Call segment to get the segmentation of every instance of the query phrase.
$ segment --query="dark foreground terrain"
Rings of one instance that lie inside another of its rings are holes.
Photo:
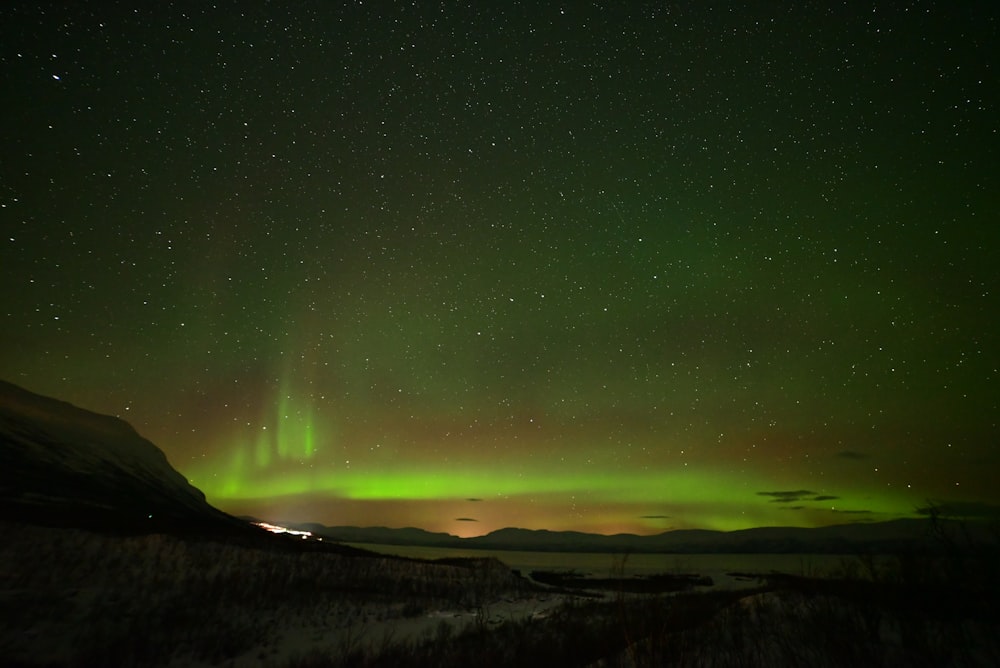
[[[163,452],[125,423],[0,381],[0,666],[456,666],[852,666],[1000,666],[1000,533],[981,525],[973,527],[929,519],[926,540],[913,541],[914,522],[794,531],[783,529],[665,534],[642,543],[651,552],[682,552],[711,545],[796,552],[801,545],[866,546],[881,557],[845,559],[839,572],[813,576],[742,574],[754,586],[738,591],[714,591],[711,581],[694,573],[626,579],[623,555],[608,576],[540,571],[527,579],[493,558],[422,561],[374,554],[333,542],[274,534],[217,510],[169,464]],[[636,539],[508,529],[486,537],[508,545],[622,547]]]
[[[866,559],[845,560],[842,572],[819,578],[784,575],[756,575],[758,587],[737,591],[688,590],[669,594],[647,594],[607,587],[599,592],[548,587],[518,575],[493,558],[429,562],[378,556],[288,537],[254,541],[196,535],[130,534],[5,523],[0,526],[0,654],[5,665],[20,666],[352,666],[563,666],[776,666],[991,666],[1000,665],[1000,612],[993,546],[927,557],[895,558],[888,569]]]

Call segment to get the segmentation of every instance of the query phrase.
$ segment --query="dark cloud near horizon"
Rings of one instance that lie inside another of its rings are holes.
[[[804,500],[804,498],[815,495],[815,492],[808,490],[796,490],[792,491],[765,491],[757,492],[757,495],[762,496],[773,497],[771,500],[772,503],[789,503]]]
[[[783,504],[804,501],[826,501],[839,499],[841,497],[834,495],[822,494],[818,494],[810,490],[801,489],[803,490],[789,490],[761,492],[757,492],[757,495],[762,496],[771,497],[770,502]],[[798,506],[787,509],[794,510],[804,509],[805,506]]]
[[[461,518],[456,518],[455,522],[456,521],[465,522],[478,522],[478,520],[474,518],[459,517]]]
[[[640,519],[668,519],[671,517],[668,515],[643,515],[638,517],[640,517]]]
[[[873,510],[842,510],[834,509],[832,512],[840,514],[854,514],[858,515],[863,514],[873,514]]]
[[[849,450],[839,451],[836,455],[837,458],[855,460],[859,460],[866,459],[870,456],[865,453]]]
[[[472,498],[466,498],[465,500],[469,502],[480,502],[484,500],[481,498],[470,497]]]
[[[804,506],[799,505],[795,506],[790,506],[782,508],[782,510],[797,511],[803,510],[807,507]]]

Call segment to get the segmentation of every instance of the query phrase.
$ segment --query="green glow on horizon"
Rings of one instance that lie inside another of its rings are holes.
[[[409,507],[446,507],[479,498],[518,521],[552,522],[551,529],[572,526],[576,506],[583,506],[606,527],[662,528],[665,522],[648,520],[661,514],[680,526],[730,530],[766,525],[814,525],[909,516],[921,500],[898,488],[873,493],[870,481],[839,482],[835,488],[814,492],[814,497],[787,503],[761,492],[803,488],[764,469],[721,469],[710,462],[657,468],[628,468],[592,434],[562,434],[563,450],[578,453],[574,460],[553,461],[531,457],[542,445],[517,445],[519,433],[506,434],[513,439],[504,451],[526,453],[500,463],[481,457],[479,443],[474,440],[456,453],[454,442],[448,443],[447,455],[440,464],[430,459],[431,447],[410,445],[424,437],[420,431],[404,435],[381,426],[375,439],[354,434],[343,437],[348,444],[374,440],[391,446],[377,454],[367,447],[356,458],[335,439],[336,427],[328,415],[320,419],[310,396],[286,381],[280,384],[271,410],[242,434],[232,434],[217,444],[215,457],[200,461],[191,478],[213,503],[223,508],[249,505],[265,508],[304,498],[316,514],[326,513],[339,502],[403,509],[392,517],[412,517]],[[575,445],[570,449],[564,444],[571,438]]]
[[[471,498],[504,503],[531,501],[547,508],[567,507],[570,499],[610,509],[609,516],[621,508],[620,516],[635,519],[634,507],[663,507],[686,524],[715,529],[732,530],[768,524],[792,524],[828,512],[826,523],[851,521],[852,515],[835,516],[829,502],[805,501],[809,513],[799,514],[788,512],[787,505],[759,495],[759,491],[774,488],[773,480],[766,475],[727,474],[709,469],[697,470],[690,467],[656,473],[644,471],[533,471],[505,470],[487,465],[441,468],[424,465],[383,469],[373,473],[344,467],[332,470],[298,464],[281,468],[277,462],[269,468],[235,449],[228,467],[213,476],[204,471],[194,480],[213,503],[222,504],[316,495],[336,499],[366,502],[458,502]],[[843,490],[835,504],[845,512],[860,506],[883,518],[912,514],[915,501],[904,494],[888,493],[875,497],[859,489]]]

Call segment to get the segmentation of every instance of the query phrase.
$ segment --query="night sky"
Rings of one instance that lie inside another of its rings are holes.
[[[506,526],[603,532],[830,524],[917,516],[932,501],[968,518],[996,514],[1000,506],[1000,78],[1000,10],[994,2],[814,2],[566,3],[208,2],[62,3],[7,1],[0,8],[0,378],[129,421],[222,510],[274,520],[417,527],[471,536]]]

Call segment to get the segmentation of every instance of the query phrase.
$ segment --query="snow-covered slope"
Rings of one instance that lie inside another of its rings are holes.
[[[55,399],[35,394],[0,380],[0,500],[4,517],[72,523],[88,520],[159,524],[163,520],[171,523],[206,522],[232,519],[207,504],[204,495],[171,466],[162,451],[138,434],[128,423],[113,417],[94,413]]]

